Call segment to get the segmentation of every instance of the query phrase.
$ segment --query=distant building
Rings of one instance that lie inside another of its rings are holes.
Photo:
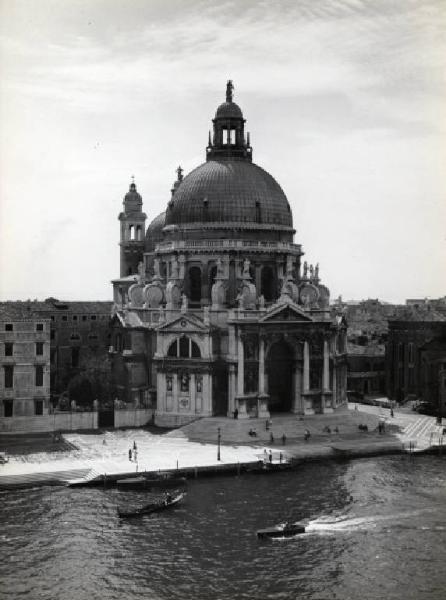
[[[362,396],[375,395],[384,395],[386,382],[385,375],[385,345],[379,343],[360,345],[349,342],[347,344],[347,358],[348,362],[347,381],[347,387],[349,392],[355,392]]]
[[[340,297],[334,304],[334,312],[342,311],[345,315],[348,324],[347,337],[347,358],[348,362],[347,381],[347,389],[353,396],[371,396],[384,395],[386,391],[385,364],[385,346],[388,330],[388,317],[394,314],[399,306],[383,302],[377,299],[369,299],[357,302],[343,302]]]
[[[446,367],[446,315],[435,309],[430,301],[426,303],[410,305],[399,311],[395,317],[389,320],[389,331],[386,352],[386,368],[387,390],[389,398],[401,402],[409,398],[419,398],[436,406],[439,404],[444,382],[442,373]]]
[[[50,320],[34,312],[27,303],[4,302],[0,304],[0,362],[1,366],[0,387],[0,419],[7,421],[15,417],[30,417],[48,414],[50,403]]]

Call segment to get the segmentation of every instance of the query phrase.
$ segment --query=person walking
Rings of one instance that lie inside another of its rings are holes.
[[[272,463],[273,457],[272,452],[270,449],[269,454],[269,461],[271,465]]]

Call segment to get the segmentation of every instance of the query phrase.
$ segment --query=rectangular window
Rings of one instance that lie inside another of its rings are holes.
[[[78,319],[77,315],[73,315],[72,318],[73,321],[77,321]]]
[[[97,316],[96,318],[96,315],[91,315],[91,320],[96,320]]]
[[[44,373],[42,365],[36,365],[35,370],[35,386],[38,387],[42,387],[43,385],[43,373]]]
[[[9,323],[5,324],[5,331],[13,331],[13,324]]]
[[[67,321],[67,316],[65,315],[62,316],[62,321]]]
[[[36,331],[43,331],[44,329],[44,327],[42,323],[38,323],[37,325],[36,323]]]
[[[43,354],[44,343],[42,342],[36,342],[36,355],[38,356],[42,356]]]
[[[82,321],[86,321],[87,320],[87,316],[85,315],[82,316]]]
[[[3,402],[4,408],[4,417],[12,417],[13,415],[13,401],[9,399],[5,399]]]
[[[4,387],[7,388],[13,388],[14,380],[14,367],[11,365],[5,365],[4,368]]]
[[[13,356],[13,343],[11,342],[5,342],[5,356]]]
[[[79,365],[79,360],[80,348],[78,347],[72,347],[71,350],[71,366],[76,369]]]
[[[35,415],[43,415],[43,400],[35,400]]]
[[[53,328],[50,333],[50,339],[53,340],[55,339],[55,331]]]

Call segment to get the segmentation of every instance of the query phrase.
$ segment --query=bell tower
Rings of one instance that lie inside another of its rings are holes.
[[[245,120],[242,112],[240,108],[233,100],[233,93],[234,87],[232,81],[228,80],[226,88],[226,102],[222,103],[217,109],[215,117],[213,120],[213,137],[209,132],[209,139],[206,154],[207,161],[214,160],[241,160],[252,162],[252,149],[250,145],[249,132],[246,139],[244,129]]]
[[[121,224],[120,231],[120,278],[138,273],[138,264],[143,260],[145,233],[145,223],[147,216],[142,210],[142,197],[137,191],[136,185],[132,176],[132,183],[130,184],[129,191],[124,197],[123,204],[123,212],[120,213],[118,218]]]

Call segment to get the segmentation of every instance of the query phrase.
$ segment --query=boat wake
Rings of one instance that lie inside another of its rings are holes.
[[[385,515],[370,515],[362,517],[356,517],[352,518],[344,515],[337,517],[330,516],[322,517],[309,521],[305,528],[305,533],[314,533],[329,534],[333,532],[351,532],[361,530],[368,530],[387,525],[387,523],[392,523],[392,526],[396,525],[402,525],[402,521],[411,518],[424,512],[424,510],[418,510],[404,513],[400,513]]]

